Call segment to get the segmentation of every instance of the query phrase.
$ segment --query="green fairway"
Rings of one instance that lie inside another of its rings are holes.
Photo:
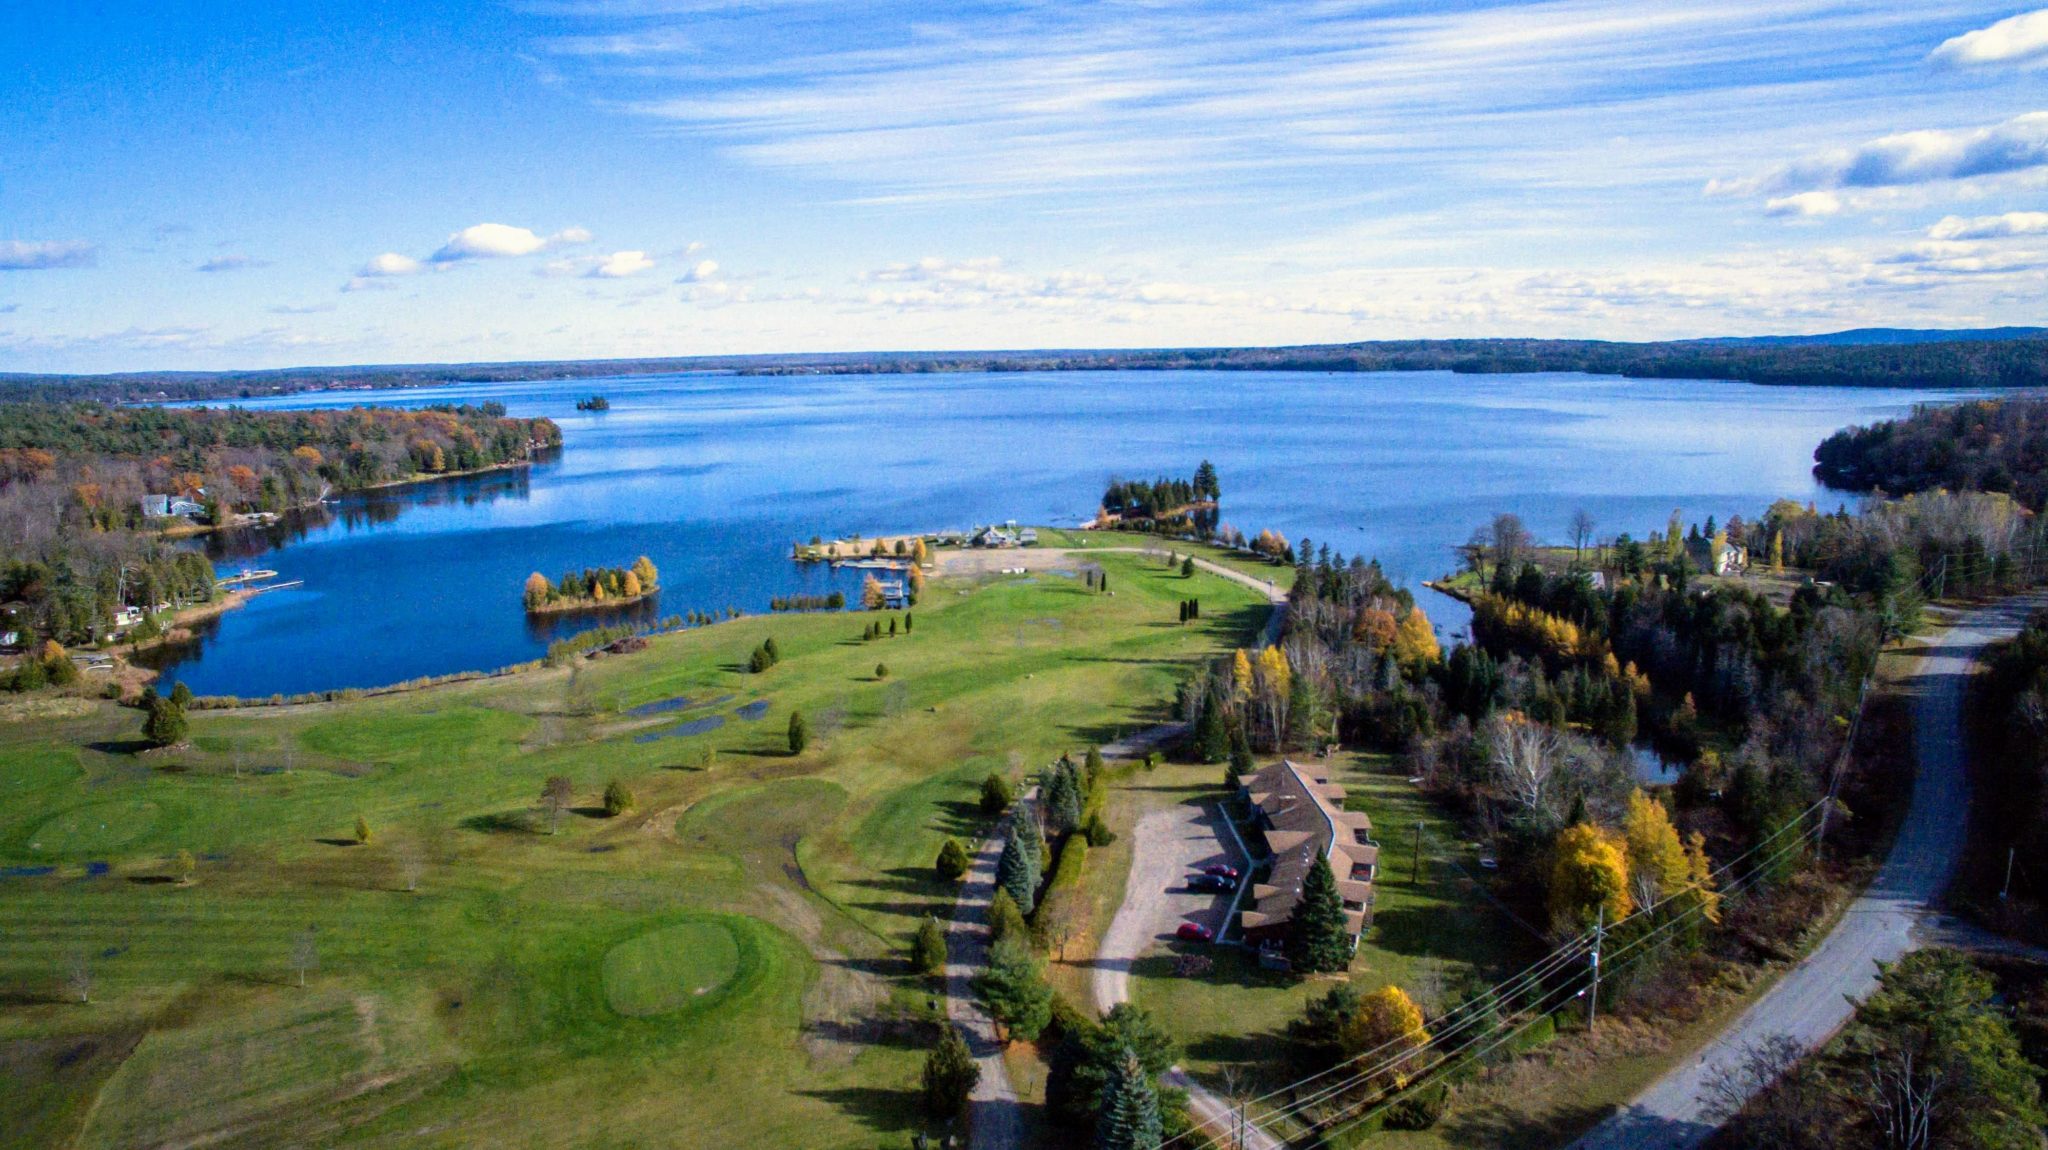
[[[141,753],[138,712],[103,703],[0,725],[0,1081],[0,1146],[104,1146],[169,1143],[552,1147],[699,1144],[866,1148],[904,1144],[919,1124],[918,1071],[936,1019],[926,985],[909,975],[905,944],[924,914],[947,912],[954,892],[930,871],[943,838],[978,834],[977,785],[989,771],[1029,767],[1165,719],[1174,686],[1193,662],[1249,640],[1268,613],[1256,592],[1206,573],[1189,582],[1136,555],[1104,555],[1115,593],[1095,594],[1068,577],[993,577],[932,581],[907,633],[864,643],[865,613],[755,617],[655,639],[648,651],[512,676],[345,702],[192,713],[189,746]],[[575,797],[557,819],[539,807],[543,780],[569,778]],[[632,811],[607,819],[599,797],[613,778],[635,793]],[[772,635],[781,663],[749,675],[747,654]],[[802,710],[813,735],[801,755],[788,751],[790,713]],[[1199,593],[1204,619],[1180,625],[1177,603]],[[74,1002],[81,970],[92,1002]]]

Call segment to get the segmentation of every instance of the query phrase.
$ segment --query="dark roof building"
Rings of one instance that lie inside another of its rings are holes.
[[[1327,857],[1335,874],[1353,942],[1371,920],[1379,846],[1372,838],[1371,818],[1363,813],[1343,811],[1345,789],[1330,782],[1326,767],[1283,760],[1252,775],[1244,785],[1273,857],[1268,879],[1251,887],[1252,905],[1240,912],[1240,925],[1247,942],[1254,945],[1283,942],[1294,911],[1300,900],[1302,884],[1318,854]]]

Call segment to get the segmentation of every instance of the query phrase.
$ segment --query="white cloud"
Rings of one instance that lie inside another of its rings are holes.
[[[1831,192],[1816,191],[1769,199],[1764,207],[1768,214],[1775,216],[1790,216],[1806,218],[1831,216],[1839,213],[1843,207],[1840,198]]]
[[[413,275],[421,271],[423,266],[419,261],[395,252],[386,252],[370,259],[356,274],[360,278],[371,278]]]
[[[555,37],[542,43],[547,51],[559,55],[577,57],[631,58],[692,52],[696,47],[688,36],[675,29],[651,28],[632,32]]]
[[[677,279],[677,283],[701,283],[710,281],[716,277],[720,266],[715,260],[706,259],[698,262],[688,269]]]
[[[1983,128],[1955,130],[1930,129],[1886,135],[1854,148],[1827,151],[1751,179],[1711,181],[1707,186],[1708,194],[1793,194],[1824,189],[1893,187],[2003,175],[2048,166],[2048,112],[2032,112]]]
[[[243,254],[231,253],[206,260],[196,267],[197,271],[209,273],[222,272],[264,267],[269,266],[265,261],[255,260]]]
[[[428,258],[432,263],[448,263],[474,259],[520,257],[551,248],[588,243],[593,238],[587,229],[572,227],[545,238],[526,228],[494,223],[480,223],[453,233],[444,245]]]
[[[2029,61],[2048,57],[2048,8],[2003,19],[1989,26],[1954,37],[1942,43],[1931,55],[1932,59],[1963,66]]]
[[[2048,233],[2048,212],[2030,211],[2014,211],[2001,214],[1969,218],[1951,215],[1937,222],[1928,232],[1931,238],[1939,240],[1971,240],[1992,239]]]
[[[632,276],[653,268],[654,262],[644,251],[628,250],[613,253],[598,263],[586,274],[596,278],[623,278]]]
[[[41,270],[90,266],[96,262],[97,245],[73,241],[0,241],[0,270]]]
[[[323,313],[336,310],[336,305],[330,302],[300,305],[288,304],[274,305],[268,309],[271,313],[285,315],[297,315]]]

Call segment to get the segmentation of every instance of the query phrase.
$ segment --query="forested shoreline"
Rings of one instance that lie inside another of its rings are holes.
[[[97,375],[0,375],[0,398],[53,402],[88,399],[110,402],[144,402],[255,397],[316,391],[415,388],[450,384],[580,379],[696,371],[770,375],[1200,369],[1337,372],[1444,371],[1462,374],[1572,372],[1654,379],[1708,379],[1776,385],[1950,389],[2048,386],[2048,339],[2029,334],[2008,338],[1984,338],[1957,331],[1955,338],[1913,342],[1833,342],[1826,339],[1624,342],[1508,338],[1384,341],[1282,347],[935,352],[873,352],[685,357],[579,361],[353,366],[210,372],[143,372]]]
[[[424,476],[451,474],[517,463],[560,443],[560,430],[548,419],[508,419],[502,406],[305,411],[107,406],[95,403],[0,403],[0,599],[10,615],[1,629],[71,645],[103,641],[129,607],[144,615],[212,597],[212,573],[195,574],[194,555],[165,545],[163,530],[227,524],[244,513],[279,513],[313,503],[326,494],[353,491]]]

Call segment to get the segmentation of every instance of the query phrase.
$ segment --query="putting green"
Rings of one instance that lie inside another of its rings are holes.
[[[51,856],[77,856],[109,851],[124,846],[145,836],[155,827],[163,811],[155,802],[138,798],[92,803],[63,812],[43,822],[28,838],[30,852]]]
[[[602,975],[607,1004],[617,1013],[631,1017],[648,1017],[669,1013],[700,1000],[731,982],[739,972],[740,948],[730,928],[718,922],[690,922],[662,928],[634,937],[611,948],[604,957]]]

